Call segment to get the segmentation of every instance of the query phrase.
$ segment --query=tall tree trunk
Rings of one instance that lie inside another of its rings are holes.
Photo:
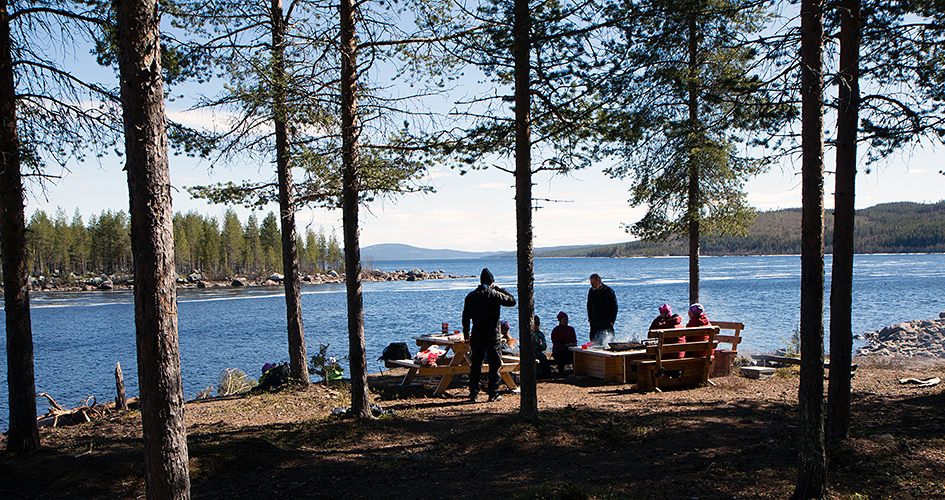
[[[147,499],[190,499],[188,458],[179,354],[171,191],[167,151],[167,138],[159,34],[160,18],[157,0],[117,0],[116,4],[119,47],[119,68],[125,139],[126,165],[130,199],[131,240],[134,259],[134,288],[138,375],[145,453]]]
[[[359,238],[359,224],[360,160],[358,146],[360,129],[356,112],[356,95],[357,49],[355,37],[354,12],[355,6],[352,0],[341,0],[340,14],[342,62],[341,75],[343,197],[343,217],[345,272],[346,279],[349,346],[349,358],[351,382],[352,412],[357,419],[373,419],[367,376]]]
[[[285,91],[286,80],[284,54],[285,46],[285,21],[283,17],[282,0],[272,0],[271,16],[273,45],[272,51],[273,61],[274,98],[273,107],[280,209],[282,254],[284,278],[290,370],[290,376],[304,385],[308,385],[307,357],[302,318],[300,285],[301,281],[298,266],[298,254],[295,218],[294,187],[289,162],[289,150],[287,133]]]
[[[537,422],[538,418],[534,330],[534,279],[532,211],[532,178],[530,154],[530,32],[531,19],[528,0],[514,0],[514,40],[513,49],[515,80],[516,172],[517,268],[519,320],[521,345],[520,353],[522,385],[520,403],[520,416],[524,421]]]
[[[823,248],[824,225],[823,220],[823,81],[822,73],[823,27],[823,13],[822,0],[802,0],[801,13],[802,121],[802,219],[800,329],[801,365],[799,389],[799,449],[800,461],[796,488],[792,497],[796,500],[823,499],[826,493],[826,464],[823,428],[823,297],[824,275]]]
[[[833,254],[830,306],[830,371],[826,425],[826,433],[829,440],[849,438],[851,395],[852,339],[852,305],[854,257],[855,189],[859,94],[858,80],[859,74],[859,46],[860,40],[859,17],[860,8],[859,0],[842,0],[840,7],[841,24],[840,43],[840,78],[837,140]]]
[[[6,448],[9,452],[26,453],[38,449],[40,445],[37,423],[33,349],[29,300],[28,263],[26,251],[24,190],[21,176],[16,111],[16,95],[12,57],[12,44],[7,0],[0,0],[0,250],[3,278],[10,421]]]
[[[700,302],[700,227],[701,199],[699,187],[699,163],[695,150],[696,145],[692,143],[690,138],[688,159],[689,169],[688,202],[689,234],[689,298],[690,304]],[[699,39],[697,22],[695,14],[691,14],[689,20],[689,30],[688,65],[689,69],[688,96],[689,126],[690,137],[696,136],[696,132],[701,128],[699,122],[699,92],[698,83],[699,63],[698,59]]]

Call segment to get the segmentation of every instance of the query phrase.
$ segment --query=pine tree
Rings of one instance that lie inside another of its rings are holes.
[[[699,302],[699,259],[701,238],[710,234],[744,233],[756,212],[747,204],[744,183],[767,168],[767,158],[744,156],[749,145],[763,145],[765,131],[773,133],[796,116],[795,108],[755,71],[757,54],[747,37],[763,29],[766,18],[763,4],[747,0],[649,0],[614,9],[614,18],[621,28],[621,40],[610,47],[618,67],[605,93],[612,104],[602,116],[613,146],[607,149],[622,161],[607,171],[616,178],[631,177],[631,206],[647,205],[648,211],[642,219],[627,227],[629,232],[644,239],[665,240],[675,235],[689,237],[689,302]]]

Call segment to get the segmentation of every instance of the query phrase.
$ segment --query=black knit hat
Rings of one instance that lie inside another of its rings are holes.
[[[494,282],[494,278],[491,272],[485,267],[480,274],[480,283],[486,285],[490,285]]]

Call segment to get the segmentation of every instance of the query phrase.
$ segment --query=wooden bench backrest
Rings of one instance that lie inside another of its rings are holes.
[[[702,327],[682,328],[659,330],[651,330],[647,333],[649,338],[656,338],[658,341],[657,346],[648,348],[648,353],[654,355],[658,365],[666,354],[672,354],[682,352],[690,352],[708,351],[709,355],[716,345],[716,340],[719,330],[718,326],[712,326]],[[679,343],[665,343],[663,339],[668,338],[682,337],[685,336],[707,336],[710,338],[706,341]]]
[[[641,361],[638,365],[639,375],[638,387],[642,390],[659,389],[663,387],[697,384],[706,382],[709,374],[712,352],[717,344],[715,339],[719,331],[719,326],[668,329],[662,330],[649,330],[648,337],[657,339],[657,345],[647,348],[647,353],[654,356],[654,360]],[[681,343],[666,343],[665,340],[684,336],[707,336],[709,340]],[[673,354],[685,351],[689,357],[679,358]],[[670,378],[665,375],[675,371],[677,375]],[[704,353],[699,356],[692,356],[698,352]]]
[[[726,343],[731,345],[731,351],[737,351],[737,346],[742,340],[740,335],[745,326],[744,323],[738,322],[711,321],[712,326],[717,326],[721,330],[732,330],[731,335],[727,332],[724,334],[720,332],[716,335],[715,340],[720,344]],[[648,338],[657,338],[656,332],[659,330],[651,330],[648,334]]]
[[[731,344],[731,351],[737,351],[737,347],[741,340],[741,332],[745,327],[744,323],[738,322],[711,321],[712,325],[718,326],[721,330],[733,330],[733,333],[720,334],[715,337],[719,344],[726,343]]]

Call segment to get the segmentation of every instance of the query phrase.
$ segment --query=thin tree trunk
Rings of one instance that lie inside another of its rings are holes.
[[[690,143],[688,160],[689,166],[688,204],[689,220],[689,298],[690,304],[700,302],[700,226],[701,200],[699,186],[699,163],[695,153],[695,144]],[[690,135],[695,136],[699,126],[699,103],[698,74],[699,64],[698,59],[699,39],[696,18],[694,14],[689,18],[689,32],[688,63],[690,80],[688,84],[688,103]]]
[[[515,78],[516,166],[516,194],[518,298],[520,334],[520,365],[521,381],[520,416],[524,421],[537,422],[538,418],[534,330],[534,285],[532,203],[532,178],[530,154],[530,33],[531,18],[527,0],[514,0],[514,41],[513,50]]]
[[[827,389],[827,437],[832,440],[849,438],[850,433],[850,399],[853,344],[853,232],[856,213],[854,194],[856,185],[856,140],[859,123],[860,0],[843,0],[840,5],[840,107],[837,118],[837,183],[834,195],[833,264],[830,287],[830,383]]]
[[[358,148],[359,127],[356,111],[356,91],[357,53],[355,36],[354,13],[355,6],[352,0],[341,0],[340,14],[342,59],[341,80],[342,122],[343,214],[345,270],[346,280],[352,408],[352,412],[358,419],[372,419],[370,395],[367,376],[359,238],[359,224],[360,160]]]
[[[119,63],[125,139],[126,165],[130,199],[131,240],[134,259],[134,288],[138,375],[145,452],[146,492],[147,499],[174,500],[191,498],[179,352],[171,195],[159,34],[160,20],[158,2],[154,0],[118,0],[116,4],[119,47]]]
[[[859,94],[858,80],[859,38],[859,0],[842,0],[840,7],[841,22],[840,45],[840,72],[841,82],[839,93],[838,128],[834,223],[833,260],[830,303],[830,371],[826,425],[827,437],[832,440],[849,438],[850,424],[852,348],[852,305],[854,257],[855,191]]]
[[[290,370],[290,376],[304,385],[308,385],[307,357],[302,318],[300,285],[301,281],[298,266],[298,254],[295,216],[294,188],[289,162],[285,94],[285,84],[286,80],[284,55],[285,45],[284,37],[285,23],[283,17],[282,0],[272,0],[271,14],[273,45],[274,98],[273,107],[280,209],[282,254],[284,278]]]
[[[799,388],[799,463],[797,484],[792,498],[796,500],[823,499],[826,493],[826,464],[823,428],[824,393],[823,380],[823,299],[824,274],[823,247],[824,224],[823,219],[823,79],[822,75],[823,25],[821,0],[803,0],[801,8],[802,124],[802,222],[800,323],[801,365]]]
[[[40,447],[36,415],[34,364],[29,298],[29,274],[25,235],[24,193],[20,165],[16,110],[16,96],[11,49],[12,45],[7,0],[0,0],[0,251],[3,277],[10,421],[6,448],[8,452],[29,453]]]

